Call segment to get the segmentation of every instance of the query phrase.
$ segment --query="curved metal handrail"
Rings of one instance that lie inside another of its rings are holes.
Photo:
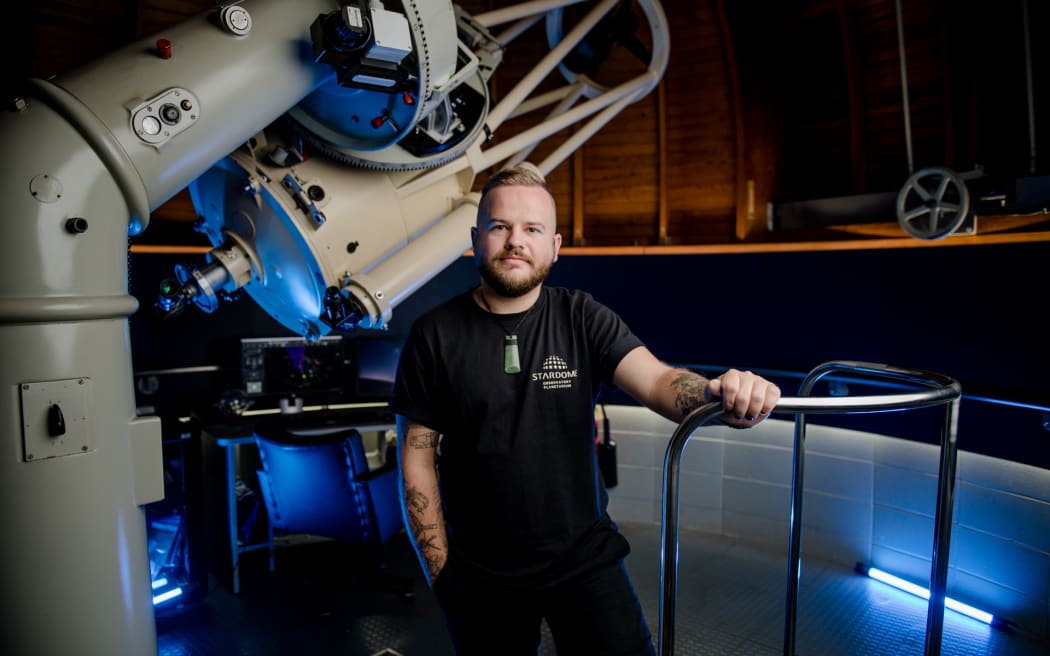
[[[954,490],[956,449],[957,409],[961,392],[960,384],[950,377],[922,370],[904,369],[882,364],[853,361],[834,361],[822,364],[812,370],[803,383],[800,394],[808,394],[816,382],[824,376],[837,371],[851,371],[870,376],[902,380],[927,388],[921,392],[857,397],[782,397],[772,414],[796,414],[789,578],[784,650],[786,655],[794,652],[794,631],[800,552],[802,482],[805,414],[858,414],[911,409],[948,404],[942,436],[938,499],[935,516],[934,547],[927,624],[926,655],[940,654],[951,520],[951,497]],[[681,456],[688,441],[696,430],[722,413],[721,402],[712,402],[699,407],[684,418],[670,439],[665,456],[662,493],[663,511],[661,529],[661,577],[662,595],[659,608],[658,654],[669,656],[673,653],[675,611],[677,592],[679,489]]]

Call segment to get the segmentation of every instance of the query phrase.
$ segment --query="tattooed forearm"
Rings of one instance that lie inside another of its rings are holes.
[[[429,506],[429,500],[427,496],[418,490],[412,488],[405,491],[405,501],[411,517],[417,517],[422,515]]]
[[[401,477],[400,485],[405,523],[421,565],[432,583],[444,568],[448,557],[448,538],[441,498],[437,451],[441,438],[440,433],[422,425],[406,421],[399,416],[399,448],[398,453]]]
[[[706,378],[691,372],[683,372],[672,380],[671,385],[675,392],[675,406],[680,410],[683,417],[704,403],[705,397],[705,392],[708,382]]]
[[[446,551],[441,535],[436,531],[438,524],[430,524],[424,525],[418,524],[413,527],[413,533],[420,551],[427,560],[437,557],[438,553],[442,553]]]
[[[433,510],[430,496],[418,489],[410,488],[405,491],[406,514],[419,555],[432,579],[436,577],[444,565],[447,558],[447,537],[444,531],[443,513],[439,502]]]
[[[417,433],[409,434],[407,439],[408,446],[419,449],[432,448],[436,448],[439,442],[440,432],[432,431],[421,433]]]

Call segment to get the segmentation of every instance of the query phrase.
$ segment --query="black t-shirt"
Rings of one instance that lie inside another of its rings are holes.
[[[423,314],[413,325],[401,356],[392,404],[393,411],[442,434],[438,458],[441,490],[452,559],[468,563],[478,574],[504,578],[546,580],[556,578],[594,558],[615,559],[626,555],[626,544],[606,514],[607,496],[595,458],[594,405],[602,384],[611,382],[613,371],[626,354],[642,344],[616,314],[584,292],[546,286],[530,311],[512,315],[493,315],[479,308],[468,291]],[[513,375],[504,372],[504,337],[516,333],[521,371]]]

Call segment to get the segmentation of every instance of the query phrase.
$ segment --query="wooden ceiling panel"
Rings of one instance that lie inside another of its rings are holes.
[[[908,173],[895,0],[806,0],[778,3],[755,0],[666,0],[662,5],[670,24],[671,56],[661,88],[624,112],[549,176],[559,204],[559,230],[568,238],[579,232],[583,243],[692,243],[701,244],[790,239],[788,235],[765,232],[766,204],[899,189]],[[965,172],[979,164],[999,179],[1028,173],[1033,161],[1045,173],[1050,139],[1047,117],[1050,44],[1032,38],[1033,98],[1027,97],[1021,3],[957,3],[946,0],[906,0],[901,3],[908,70],[909,123],[915,167],[939,165]],[[143,38],[216,5],[210,0],[42,0],[16,4],[4,25],[9,78],[57,76],[139,38]],[[491,85],[496,102],[550,49],[541,23],[513,42]],[[618,46],[599,69],[598,77],[631,75],[642,69],[639,60]],[[457,4],[473,14],[517,3],[513,0],[463,0]],[[1033,35],[1050,19],[1050,3],[1028,2]],[[181,193],[157,213],[185,220],[192,213]],[[515,118],[496,133],[494,143],[516,133],[523,123]],[[1036,143],[1030,143],[1028,102],[1035,106]],[[565,84],[558,73],[541,83],[544,90]],[[529,158],[541,160],[553,146],[541,145]],[[564,13],[570,24],[582,9],[575,6]]]

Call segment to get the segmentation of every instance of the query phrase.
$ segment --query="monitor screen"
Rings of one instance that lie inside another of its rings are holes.
[[[377,400],[388,401],[392,396],[398,363],[405,339],[386,336],[367,336],[361,335],[354,340],[357,358],[357,376],[356,397],[360,400]]]
[[[306,401],[335,402],[341,400],[344,395],[346,378],[343,341],[341,337],[327,337],[311,341],[299,337],[283,338],[245,338],[241,340],[241,378],[244,393],[250,398],[276,400],[293,396],[302,398]]]

